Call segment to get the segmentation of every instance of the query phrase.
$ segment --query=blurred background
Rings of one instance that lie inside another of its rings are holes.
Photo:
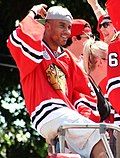
[[[37,158],[45,158],[47,153],[47,145],[44,139],[38,135],[38,134],[31,126],[30,120],[25,107],[24,98],[22,94],[19,79],[19,74],[14,61],[11,56],[6,46],[6,42],[9,35],[15,28],[16,21],[21,21],[28,13],[32,6],[38,4],[43,3],[48,5],[48,7],[55,5],[61,5],[67,7],[71,12],[74,18],[83,18],[91,24],[93,32],[98,38],[99,36],[98,32],[96,31],[97,21],[92,9],[88,3],[84,0],[0,0],[0,158],[22,158]],[[100,0],[99,3],[103,8],[105,5],[105,0]]]

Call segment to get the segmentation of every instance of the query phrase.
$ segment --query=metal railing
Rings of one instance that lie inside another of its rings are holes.
[[[76,124],[72,123],[74,124],[68,124],[60,126],[58,130],[59,143],[60,153],[65,153],[65,133],[67,129],[76,128],[76,129],[80,128],[84,129],[82,128],[88,128],[99,129],[99,130],[101,137],[101,138],[103,142],[107,153],[109,158],[114,158],[113,154],[110,147],[106,134],[107,129],[112,129],[117,131],[120,132],[120,127],[116,125],[107,123],[102,123],[86,124]]]

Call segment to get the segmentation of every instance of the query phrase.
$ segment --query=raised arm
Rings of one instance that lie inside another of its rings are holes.
[[[43,4],[39,4],[41,5],[37,5],[33,6],[29,12],[29,15],[34,18],[35,16],[39,15],[43,18],[45,18],[46,14],[46,10],[45,10],[47,7],[47,5]]]
[[[100,16],[107,14],[106,13],[106,11],[99,5],[98,0],[87,0],[88,4],[89,3],[93,10],[96,16],[97,20],[99,20]]]
[[[42,17],[44,18],[46,12],[45,9],[46,5],[42,4],[41,5],[33,6],[33,7],[29,12],[27,16],[22,20],[17,28],[12,32],[7,41],[7,46],[9,49],[20,71],[20,74],[22,79],[28,74],[33,71],[37,64],[41,62],[43,58],[43,50],[41,45],[41,41],[44,33],[44,26],[38,22],[36,21],[35,17],[38,13]],[[35,47],[35,42],[38,42],[39,40],[39,48]]]
[[[36,20],[36,17],[37,15],[42,16],[40,17],[44,19],[45,18],[47,5],[43,4],[39,4],[41,5],[37,5],[33,6],[29,12],[29,13],[20,23],[21,28],[24,33],[29,36],[33,39],[37,41],[37,40],[41,40],[43,37],[44,29],[44,25],[43,25]]]

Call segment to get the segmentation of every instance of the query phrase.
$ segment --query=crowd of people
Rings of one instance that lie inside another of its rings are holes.
[[[99,5],[97,0],[87,0],[92,7],[98,21],[98,25],[97,29],[100,34],[100,39],[96,40],[92,33],[92,29],[89,23],[83,19],[74,19],[69,10],[60,6],[54,6],[49,8],[44,4],[33,6],[26,17],[21,21],[19,25],[8,38],[7,45],[15,61],[20,73],[20,80],[25,100],[26,107],[31,119],[33,127],[37,130],[40,135],[45,138],[47,143],[48,143],[57,136],[57,131],[60,126],[69,123],[97,123],[102,122],[117,123],[118,126],[120,120],[119,91],[120,87],[119,66],[119,32],[120,22],[118,14],[113,14],[115,7],[119,8],[118,1],[107,0],[106,7],[107,12]],[[73,129],[68,129],[65,136],[66,143],[72,153],[76,153],[85,158],[107,158],[106,150],[101,139],[100,134],[98,129],[80,129],[76,131]],[[44,25],[40,23],[38,19],[36,19],[37,15],[41,16],[45,21]],[[98,88],[100,91],[96,92]]]

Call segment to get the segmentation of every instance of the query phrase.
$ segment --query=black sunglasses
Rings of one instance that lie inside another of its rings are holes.
[[[110,24],[112,22],[104,22],[103,24],[99,24],[99,26],[100,30],[102,26],[105,28],[107,28]]]

